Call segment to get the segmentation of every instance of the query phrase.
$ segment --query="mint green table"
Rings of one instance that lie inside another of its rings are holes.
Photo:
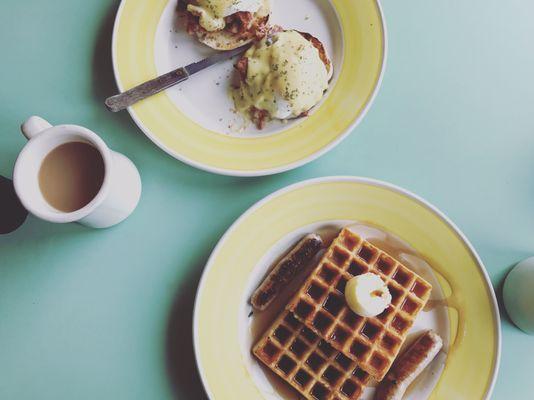
[[[0,174],[10,176],[16,155],[25,142],[17,127],[28,115],[39,114],[54,123],[78,123],[99,132],[111,147],[130,156],[139,168],[145,189],[138,210],[123,224],[105,231],[93,231],[77,225],[52,225],[30,217],[20,231],[0,238],[0,399],[204,399],[194,360],[191,332],[193,298],[207,256],[225,230],[248,206],[276,189],[307,178],[341,174],[361,175],[385,180],[412,190],[438,206],[460,226],[480,253],[499,295],[504,275],[514,263],[534,253],[534,2],[525,0],[473,0],[467,1],[383,0],[389,31],[389,61],[382,89],[367,118],[343,144],[311,164],[283,175],[253,179],[241,179],[211,175],[191,168],[167,156],[142,135],[126,114],[111,115],[103,108],[103,99],[115,91],[110,56],[110,35],[118,2],[109,0],[33,1],[4,0],[0,4],[0,129]],[[527,398],[533,394],[534,339],[513,327],[503,311],[503,356],[493,399]]]

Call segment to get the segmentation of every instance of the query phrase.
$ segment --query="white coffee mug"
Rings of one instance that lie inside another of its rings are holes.
[[[511,270],[507,276],[503,286],[503,298],[506,309],[511,319],[520,329],[529,334],[534,335],[534,256],[520,262]]]
[[[53,126],[40,117],[33,116],[21,125],[22,132],[29,141],[20,153],[15,164],[13,176],[14,187],[18,197],[25,208],[34,215],[44,220],[56,223],[63,223],[76,222],[92,228],[104,228],[112,226],[122,221],[132,213],[138,204],[141,193],[141,180],[137,169],[133,163],[125,156],[109,149],[100,137],[90,130],[80,126],[72,125],[61,125]],[[84,142],[90,144],[99,151],[103,159],[105,171],[103,182],[99,191],[92,201],[82,208],[72,212],[62,212],[51,206],[45,199],[40,189],[38,178],[40,167],[43,160],[51,151],[60,145],[69,142]]]

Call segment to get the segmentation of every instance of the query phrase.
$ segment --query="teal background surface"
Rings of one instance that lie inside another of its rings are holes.
[[[77,123],[98,132],[110,147],[127,155],[138,165],[143,181],[143,195],[138,208],[128,220],[114,228],[99,232],[74,224],[54,226],[31,217],[19,231],[0,238],[0,399],[201,399],[205,397],[195,368],[191,332],[193,299],[204,264],[216,242],[233,221],[253,203],[277,189],[308,178],[331,175],[359,175],[385,180],[417,193],[444,211],[468,236],[485,263],[500,300],[502,280],[513,264],[534,253],[534,78],[534,2],[523,0],[383,0],[389,34],[389,59],[382,88],[367,117],[349,138],[328,154],[302,168],[276,176],[248,179],[217,176],[196,170],[169,157],[143,136],[126,113],[114,116],[106,111],[102,101],[115,90],[110,53],[111,33],[118,2],[106,0],[36,1],[3,0],[0,4],[0,174],[11,176],[13,163],[25,140],[19,132],[20,123],[34,113],[54,123]],[[501,366],[493,399],[528,398],[533,392],[534,339],[515,328],[502,310],[503,345]]]

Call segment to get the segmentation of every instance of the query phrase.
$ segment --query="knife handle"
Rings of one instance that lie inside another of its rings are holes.
[[[164,90],[188,79],[189,75],[184,68],[179,68],[135,87],[117,95],[110,97],[104,101],[107,109],[113,112],[117,112],[127,108],[141,100],[156,94]]]

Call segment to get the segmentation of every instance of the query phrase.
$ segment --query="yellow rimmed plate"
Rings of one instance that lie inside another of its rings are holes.
[[[494,385],[499,363],[501,346],[499,312],[494,293],[488,276],[480,259],[466,238],[446,216],[424,200],[402,189],[389,184],[364,178],[348,177],[329,177],[302,182],[277,191],[259,202],[242,215],[224,235],[213,252],[207,264],[197,292],[194,319],[194,342],[199,371],[210,399],[274,399],[281,398],[265,382],[258,369],[250,365],[249,344],[243,334],[243,314],[251,288],[251,276],[258,275],[258,268],[274,259],[272,253],[280,250],[280,243],[297,232],[300,236],[309,227],[331,226],[342,221],[363,221],[400,238],[430,262],[437,278],[434,288],[445,295],[446,301],[449,346],[443,358],[443,365],[433,382],[418,382],[415,394],[422,398],[441,399],[481,399],[489,397]]]
[[[272,174],[298,167],[320,156],[332,148],[351,132],[367,112],[379,88],[384,71],[386,54],[386,34],[383,16],[378,0],[349,1],[345,0],[271,0],[273,9],[271,22],[293,29],[310,32],[323,41],[333,61],[335,73],[329,90],[322,103],[314,109],[309,117],[284,123],[274,122],[261,132],[232,111],[233,105],[228,93],[231,82],[233,61],[229,61],[206,70],[186,82],[135,105],[129,109],[131,116],[144,133],[162,149],[176,158],[193,166],[215,173],[239,176],[254,176]],[[113,65],[119,89],[123,91],[165,72],[209,56],[213,52],[184,33],[183,24],[176,11],[177,0],[122,0],[116,19],[113,36]]]

